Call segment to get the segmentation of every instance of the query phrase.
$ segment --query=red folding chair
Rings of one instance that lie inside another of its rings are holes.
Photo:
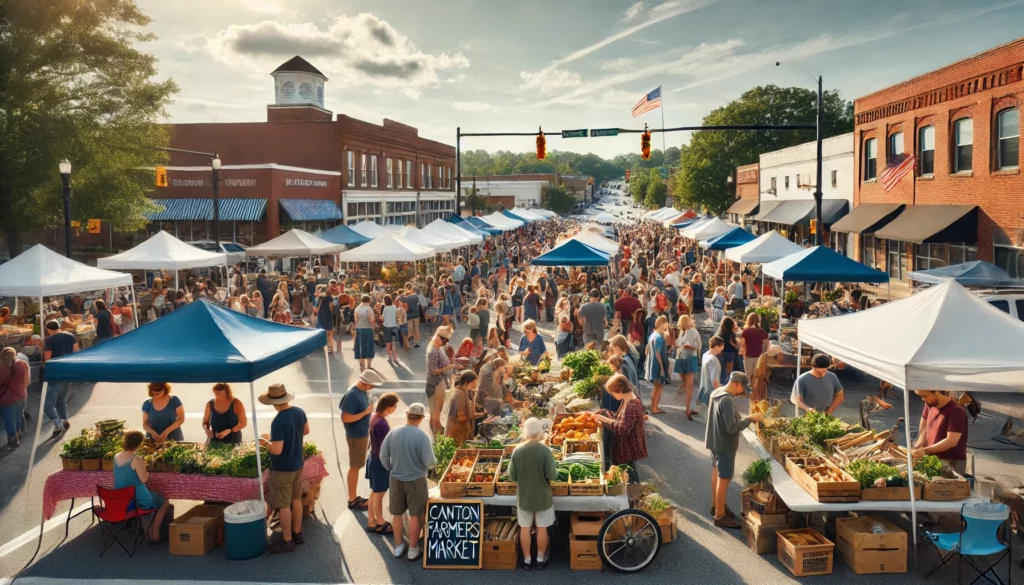
[[[139,546],[145,537],[142,518],[155,512],[153,509],[143,510],[138,509],[135,498],[135,486],[130,486],[118,489],[109,489],[97,485],[97,493],[101,504],[93,506],[93,513],[99,521],[101,529],[101,538],[104,544],[100,557],[116,542],[129,557],[133,557]],[[119,535],[126,530],[132,530],[134,524],[134,534],[129,548],[119,539]],[[105,534],[109,533],[111,539],[108,543]]]

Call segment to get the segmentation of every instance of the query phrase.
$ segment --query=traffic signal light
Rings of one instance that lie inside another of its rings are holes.
[[[156,187],[168,187],[167,171],[165,167],[155,167],[155,183]]]
[[[536,139],[536,151],[538,160],[542,160],[546,158],[546,140],[544,135],[542,131],[537,134],[538,135]]]
[[[809,226],[809,230],[810,234],[816,234],[817,232],[817,223],[816,219],[810,219]]]
[[[650,131],[646,131],[641,134],[641,158],[645,160],[650,159],[651,139]]]

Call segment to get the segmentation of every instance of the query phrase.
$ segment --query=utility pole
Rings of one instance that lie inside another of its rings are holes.
[[[823,135],[824,131],[823,124],[824,119],[823,104],[822,75],[817,76],[817,107],[816,130],[816,183],[814,195],[815,203],[815,216],[816,220],[815,241],[815,245],[822,245],[823,241],[822,234],[823,230],[822,219],[822,203],[823,195],[822,191],[823,177]]]
[[[454,214],[459,217],[461,217],[461,150],[460,146],[461,140],[461,127],[457,127],[456,147],[457,151],[456,170],[456,191],[454,203]]]

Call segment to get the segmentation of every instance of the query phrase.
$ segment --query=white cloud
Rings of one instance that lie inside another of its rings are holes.
[[[643,13],[645,7],[643,2],[637,2],[629,7],[623,14],[620,20],[628,22],[634,20],[639,17],[641,13]]]
[[[273,14],[278,14],[282,13],[286,10],[279,0],[240,0],[243,7],[251,11]]]
[[[333,20],[325,31],[312,22],[288,24],[270,21],[247,25],[231,25],[208,40],[206,47],[215,58],[227,64],[267,72],[294,55],[301,55],[341,85],[350,84],[368,85],[372,88],[400,91],[416,100],[424,89],[439,86],[442,73],[469,67],[470,63],[462,53],[425,53],[408,38],[397,31],[388,23],[369,13],[362,13],[354,17],[342,16]]]
[[[485,112],[493,109],[492,105],[485,103],[476,101],[466,102],[457,101],[453,103],[452,108],[458,111],[469,112]]]
[[[620,58],[612,60],[600,62],[600,70],[606,70],[621,71],[629,68],[634,64],[634,60],[629,58]]]
[[[580,75],[563,69],[551,68],[535,73],[525,71],[519,72],[524,83],[519,87],[522,89],[540,89],[542,93],[548,93],[578,88],[583,83]]]

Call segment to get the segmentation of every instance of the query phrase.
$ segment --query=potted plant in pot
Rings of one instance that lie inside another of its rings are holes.
[[[64,442],[62,445],[60,457],[61,457],[63,469],[70,471],[82,470],[82,458],[88,447],[88,438],[83,435],[78,435]]]
[[[101,460],[106,451],[99,435],[93,431],[84,431],[82,436],[86,439],[81,461],[83,471],[100,471],[102,468]]]

